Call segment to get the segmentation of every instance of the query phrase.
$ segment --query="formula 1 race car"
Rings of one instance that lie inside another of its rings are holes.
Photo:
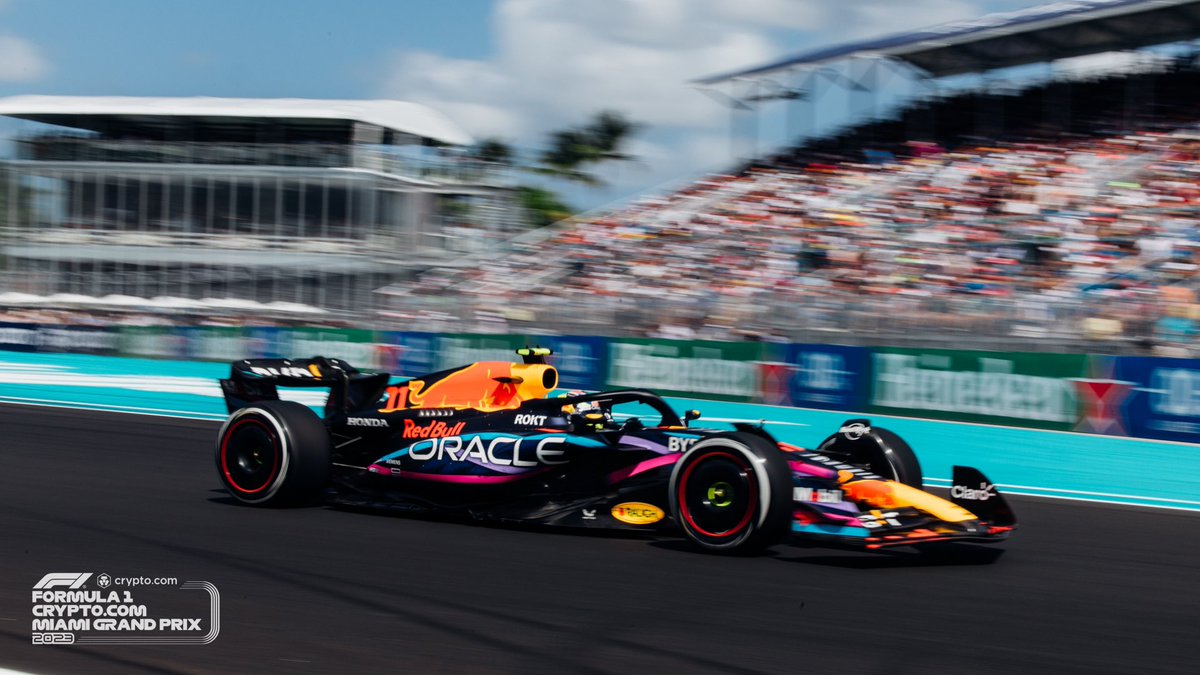
[[[824,539],[870,549],[944,541],[994,542],[1006,538],[1017,526],[1012,511],[991,482],[975,469],[955,466],[950,500],[922,491],[918,458],[901,438],[862,419],[847,421],[813,451],[778,442],[759,424],[735,422],[732,431],[692,427],[700,413],[690,410],[681,418],[661,397],[642,389],[551,396],[559,381],[545,349],[524,349],[523,363],[481,362],[392,384],[390,374],[361,372],[342,360],[319,357],[304,360],[260,359],[235,362],[221,384],[230,415],[219,432],[215,456],[218,474],[231,496],[244,504],[268,506],[318,502],[393,509],[420,514],[461,514],[474,519],[558,526],[681,533],[702,549],[715,552],[747,552],[783,542],[788,536]],[[329,390],[322,417],[298,402],[279,400],[278,387],[323,387]]]

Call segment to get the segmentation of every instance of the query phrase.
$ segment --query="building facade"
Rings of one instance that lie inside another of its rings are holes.
[[[371,308],[372,292],[430,263],[467,253],[519,227],[506,170],[469,158],[470,137],[431,109],[397,101],[352,101],[55,97],[0,98],[0,115],[22,120],[10,158],[0,163],[0,219],[3,247],[3,290],[35,294],[127,295],[135,297],[232,298],[261,303],[302,303],[335,312],[360,313]]]

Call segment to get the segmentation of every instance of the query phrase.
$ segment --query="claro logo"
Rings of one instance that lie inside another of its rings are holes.
[[[664,511],[654,505],[638,502],[629,502],[615,505],[611,511],[612,517],[619,521],[633,525],[647,525],[661,521],[665,516]]]
[[[978,488],[972,488],[960,485],[955,485],[951,488],[950,493],[953,498],[974,501],[985,501],[996,496],[995,487],[992,483],[981,482]]]

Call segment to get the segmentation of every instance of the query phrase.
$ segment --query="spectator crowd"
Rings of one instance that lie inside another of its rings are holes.
[[[914,144],[908,157],[878,162],[848,161],[777,165],[762,163],[736,175],[713,175],[673,194],[648,198],[598,217],[567,224],[540,241],[529,242],[460,276],[429,275],[401,292],[399,307],[416,307],[407,319],[445,323],[447,329],[511,330],[546,323],[663,337],[795,339],[816,329],[899,334],[925,330],[1030,338],[1149,339],[1165,343],[1185,342],[1198,315],[1193,292],[1200,249],[1200,137],[1183,129],[1106,136],[988,144],[948,150],[929,144]],[[450,314],[425,303],[436,297],[452,298],[460,313]]]

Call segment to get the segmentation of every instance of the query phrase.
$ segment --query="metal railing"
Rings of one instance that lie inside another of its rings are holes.
[[[97,139],[68,136],[52,136],[15,139],[16,159],[22,161],[64,163],[122,163],[310,168],[345,168],[371,171],[439,184],[447,184],[510,187],[516,184],[515,170],[503,165],[481,161],[452,151],[428,151],[402,146],[373,145],[248,143],[244,144]]]
[[[370,322],[385,329],[417,324],[434,331],[621,336],[662,336],[681,333],[699,339],[734,340],[769,340],[866,345],[996,349],[1039,351],[1088,347],[1096,353],[1139,353],[1155,339],[1155,322],[1163,310],[1153,298],[1115,300],[1107,297],[986,297],[963,295],[941,297],[867,296],[828,292],[820,295],[788,296],[768,293],[750,298],[722,298],[699,301],[666,297],[515,295],[501,299],[472,300],[459,296],[382,298],[381,309]]]

